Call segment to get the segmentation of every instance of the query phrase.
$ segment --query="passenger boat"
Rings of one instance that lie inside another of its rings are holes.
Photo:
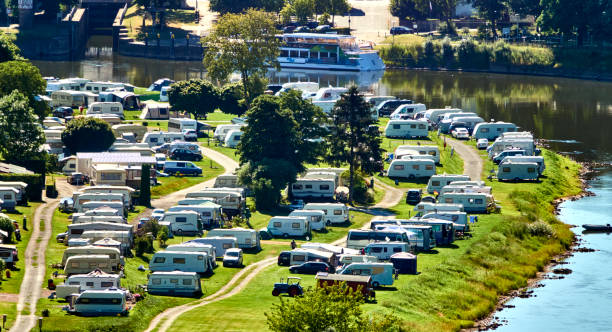
[[[296,33],[294,34],[283,34],[278,36],[282,42],[278,59],[279,64],[283,68],[316,69],[321,70],[356,71],[375,71],[384,70],[385,66],[377,51],[369,49],[361,49],[354,36],[346,35],[309,33]]]
[[[608,224],[604,225],[590,224],[583,224],[582,226],[586,231],[595,232],[612,232],[612,225]]]

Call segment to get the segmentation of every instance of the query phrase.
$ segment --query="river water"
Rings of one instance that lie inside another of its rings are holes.
[[[611,162],[612,156],[612,83],[559,78],[475,73],[390,70],[382,72],[355,73],[286,71],[269,73],[269,83],[282,83],[290,81],[314,81],[323,86],[344,86],[355,83],[361,90],[380,95],[393,95],[424,103],[428,108],[457,107],[478,113],[486,120],[497,120],[514,122],[524,130],[531,131],[555,151],[570,155],[581,161]],[[570,330],[593,331],[612,331],[612,316],[607,312],[612,306],[612,243],[612,237],[605,234],[582,235],[584,245],[599,250],[591,253],[577,253],[566,261],[574,272],[562,280],[543,280],[544,287],[535,289],[536,298],[516,299],[509,302],[516,308],[506,309],[495,315],[509,322],[499,329],[506,331],[561,331]],[[56,62],[34,61],[44,76],[69,77],[84,77],[89,79],[128,82],[137,86],[147,86],[158,78],[167,77],[176,80],[206,77],[205,69],[200,62],[180,62],[126,57],[112,54],[110,38],[94,36],[90,39],[84,60],[70,62]],[[612,170],[590,183],[596,196],[562,204],[561,219],[569,224],[596,223],[612,223]],[[574,228],[574,232],[581,232],[581,228]]]

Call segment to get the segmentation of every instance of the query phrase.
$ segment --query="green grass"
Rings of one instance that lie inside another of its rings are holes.
[[[150,91],[146,90],[149,88],[141,87],[137,87],[133,90],[135,94],[140,96],[140,100],[143,101],[152,100],[158,102],[159,102],[160,92],[161,91]]]
[[[175,176],[160,178],[158,178],[158,182],[162,184],[151,188],[151,197],[155,199],[197,184],[215,177],[220,174],[224,173],[224,168],[210,159],[205,157],[201,162],[193,162],[202,169],[202,176],[192,177],[179,177]]]
[[[201,142],[203,147],[209,148],[216,151],[221,153],[237,162],[239,162],[239,157],[237,154],[237,150],[233,148],[231,148],[225,147],[221,145],[214,140],[209,138],[199,138],[198,141]]]

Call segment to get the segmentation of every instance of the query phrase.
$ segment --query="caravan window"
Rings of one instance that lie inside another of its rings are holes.
[[[121,180],[121,173],[101,173],[101,180]]]
[[[393,127],[393,129],[400,129],[401,127],[402,126],[398,124],[394,124]]]
[[[351,232],[349,235],[349,240],[369,240],[369,233],[367,232]]]
[[[402,252],[402,248],[400,247],[394,247],[393,250],[393,252],[397,253],[398,252]]]
[[[212,213],[210,212],[202,212],[201,215],[207,217],[211,217],[212,215]]]
[[[527,169],[528,173],[535,173],[535,168],[531,168],[531,167]]]
[[[308,184],[304,186],[306,187],[304,188],[308,189],[312,189],[312,185]]]
[[[223,249],[227,249],[232,248],[232,245],[229,243],[223,243]]]
[[[371,252],[376,253],[380,253],[382,252],[382,248],[380,247],[371,247],[370,250]]]
[[[101,282],[101,287],[107,287],[105,288],[112,287],[114,286],[114,283],[112,282]]]
[[[410,125],[411,130],[412,129],[415,129],[417,127],[416,124],[414,124]]]
[[[183,223],[187,221],[186,219],[188,218],[185,217],[176,217],[175,220],[175,222],[178,222]]]
[[[499,132],[502,132],[503,130],[503,128],[497,128],[498,133]]]
[[[451,198],[445,198],[445,203],[453,203],[453,199]]]
[[[481,128],[480,131],[482,133],[487,133],[489,132],[489,128]]]
[[[320,190],[328,190],[330,189],[329,185],[320,185]]]
[[[119,112],[119,108],[117,107],[111,107],[111,112]]]
[[[178,279],[170,279],[170,283],[177,284],[178,284]]]
[[[404,170],[404,165],[394,165],[394,170]]]
[[[433,170],[433,166],[431,165],[425,165],[425,169],[428,170]]]
[[[158,142],[158,138],[154,137],[150,137],[149,141],[152,143],[156,143]]]
[[[173,258],[173,264],[185,264],[185,259],[184,257],[178,258],[180,257],[177,257]]]
[[[71,265],[71,267],[78,268],[80,266],[79,262],[72,262]]]
[[[86,286],[89,287],[93,287],[94,286],[94,282],[86,282]]]
[[[440,181],[432,181],[431,185],[434,186],[440,186]]]
[[[74,285],[72,286],[76,285],[76,286],[80,285],[80,282],[76,281],[78,282],[69,282],[69,285]]]
[[[192,280],[190,279],[183,279],[183,285],[192,285]]]
[[[161,283],[161,279],[159,278],[153,278],[152,280],[152,284],[156,285],[160,285]]]
[[[437,152],[435,151],[429,151],[428,154],[434,156],[438,155],[437,154]]]
[[[305,261],[306,259],[305,255],[294,255],[293,257],[294,259],[292,260],[297,261]]]
[[[10,194],[5,194],[4,196],[4,200],[11,200],[12,198]]]
[[[419,165],[414,165],[411,167],[415,170],[419,170],[420,166],[419,168]]]
[[[419,129],[426,129],[426,126],[423,124],[419,124]]]
[[[293,189],[296,190],[301,190],[303,188],[302,185],[297,184],[293,184]]]
[[[246,245],[250,245],[251,243],[251,239],[245,239],[245,243]]]
[[[334,215],[342,215],[342,210],[334,210]]]
[[[165,257],[157,257],[154,259],[154,263],[165,263]]]
[[[510,168],[511,167],[503,167],[502,170],[503,172],[507,173],[511,171]]]
[[[478,204],[482,204],[483,203],[483,199],[475,199],[475,203]]]
[[[292,228],[297,229],[301,228],[300,227],[300,224],[298,223],[292,223]]]
[[[275,228],[279,228],[282,227],[281,224],[281,222],[274,222],[273,225]]]
[[[94,107],[91,109],[95,112],[100,112],[101,110],[101,108],[99,107]]]

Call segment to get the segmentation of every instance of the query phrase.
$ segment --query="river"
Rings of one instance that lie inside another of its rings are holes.
[[[393,95],[424,103],[429,109],[451,106],[478,113],[486,120],[497,120],[514,122],[524,130],[531,131],[555,151],[570,155],[581,161],[611,162],[612,156],[612,83],[559,78],[475,73],[388,70],[384,72],[354,73],[286,71],[269,73],[270,83],[281,83],[289,81],[315,81],[322,85],[343,86],[356,83],[361,90],[380,95]],[[562,279],[541,281],[546,286],[534,289],[536,297],[525,299],[516,298],[510,302],[515,308],[506,309],[495,315],[508,322],[499,330],[508,331],[561,331],[565,330],[612,331],[612,316],[607,312],[612,306],[612,295],[609,289],[612,284],[612,236],[604,234],[581,235],[581,227],[573,230],[582,236],[585,246],[599,250],[591,253],[577,253],[568,259],[566,266],[575,272]],[[200,62],[179,62],[125,57],[112,54],[108,37],[96,37],[90,38],[85,60],[70,62],[33,61],[41,70],[42,76],[73,77],[128,82],[137,86],[147,86],[157,78],[166,77],[176,80],[206,77],[205,70]],[[610,209],[612,205],[612,171],[608,171],[590,184],[596,196],[562,204],[560,219],[567,223],[579,225],[583,223],[612,223]]]

